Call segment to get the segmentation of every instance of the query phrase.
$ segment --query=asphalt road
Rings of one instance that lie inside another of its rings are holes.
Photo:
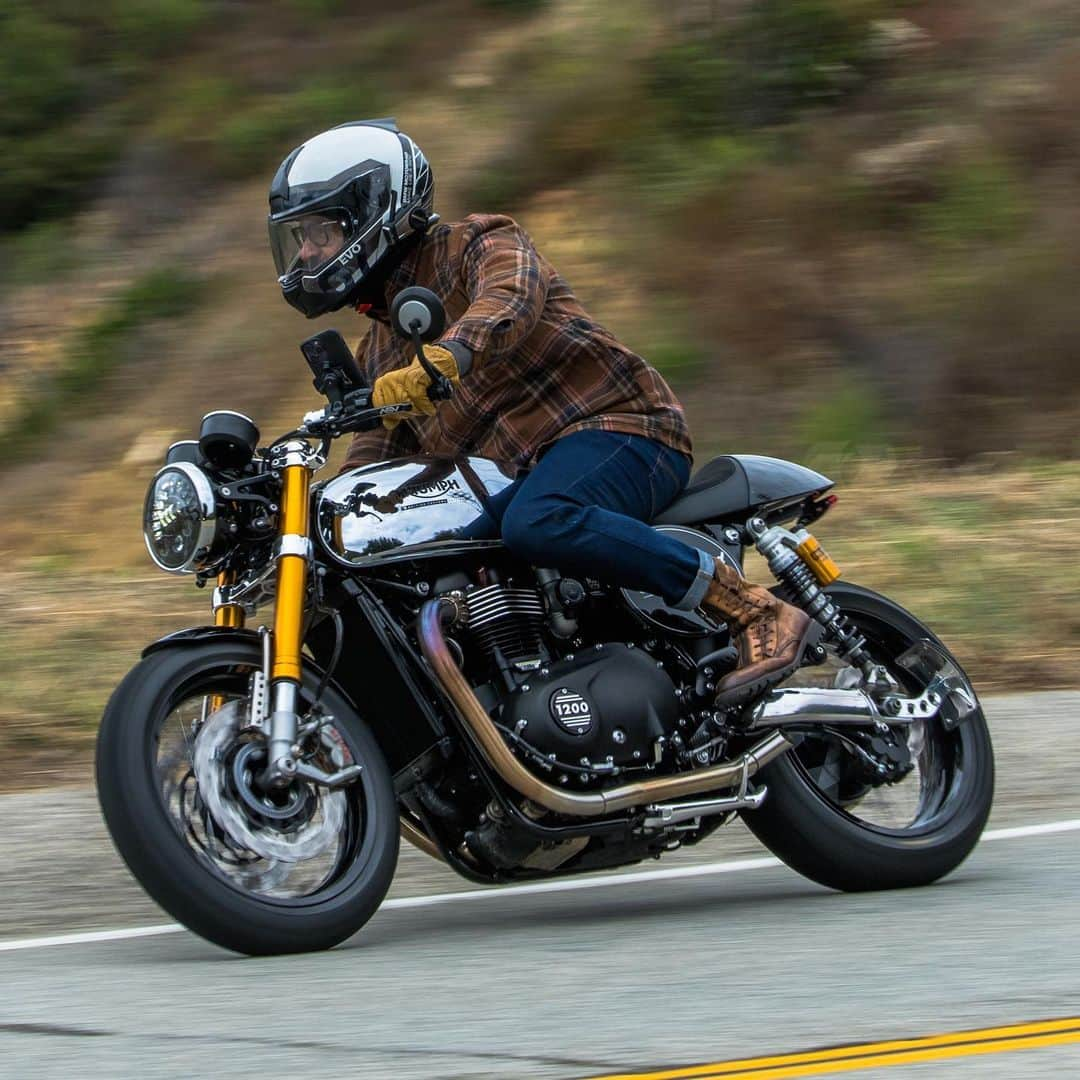
[[[683,856],[638,869],[685,871],[688,876],[637,878],[549,891],[475,891],[417,853],[405,855],[390,904],[349,944],[317,956],[249,960],[231,956],[184,932],[105,942],[0,950],[0,1077],[262,1076],[290,1071],[379,1078],[579,1078],[799,1051],[832,1044],[893,1039],[1080,1014],[1079,831],[1000,836],[1003,827],[1080,818],[1080,693],[1000,698],[988,705],[1001,774],[991,836],[955,874],[926,890],[854,895],[832,893],[762,859],[765,854],[742,830],[719,834],[698,860],[736,862],[735,870],[704,873]],[[128,881],[103,839],[86,792],[6,796],[0,857],[1,935],[8,942],[88,927],[130,927],[167,921]],[[868,1078],[1080,1076],[1080,1043],[854,1073]]]

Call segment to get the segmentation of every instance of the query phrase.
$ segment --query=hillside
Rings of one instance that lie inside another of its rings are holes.
[[[1080,652],[1077,562],[1059,541],[1077,523],[1080,373],[1080,9],[1068,0],[1026,0],[1007,6],[967,0],[680,0],[666,4],[588,0],[409,1],[373,12],[337,0],[118,0],[99,13],[69,0],[8,4],[0,18],[0,83],[5,90],[0,336],[0,596],[16,614],[0,641],[15,687],[0,700],[1,746],[31,750],[55,740],[54,718],[76,716],[64,739],[85,748],[87,727],[141,639],[202,614],[206,598],[149,570],[140,535],[141,494],[169,442],[195,434],[199,417],[213,407],[249,411],[267,434],[288,429],[314,398],[296,343],[325,325],[358,340],[365,324],[349,313],[308,324],[279,299],[265,236],[265,189],[277,161],[305,135],[347,119],[390,114],[423,145],[437,172],[437,206],[447,219],[474,210],[508,210],[524,223],[598,318],[664,370],[687,405],[700,459],[730,449],[794,456],[852,483],[841,510],[823,530],[860,577],[931,610],[984,680],[1073,683]],[[1029,620],[1019,672],[998,670],[1018,621]]]

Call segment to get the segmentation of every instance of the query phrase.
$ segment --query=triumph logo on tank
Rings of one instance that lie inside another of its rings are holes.
[[[457,479],[444,479],[432,484],[409,490],[408,494],[412,497],[424,499],[443,495],[449,492],[460,491],[460,485]]]
[[[586,735],[592,728],[593,718],[590,704],[583,696],[568,688],[560,688],[550,698],[549,707],[551,715],[558,725],[571,734],[578,736]]]

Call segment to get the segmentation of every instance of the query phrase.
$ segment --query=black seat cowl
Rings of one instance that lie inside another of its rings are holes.
[[[769,515],[786,507],[799,505],[807,496],[820,493],[834,487],[834,482],[820,473],[789,461],[755,455],[723,455],[711,460],[695,473],[683,493],[654,520],[654,524],[672,524],[685,525],[726,520],[742,521],[756,514]]]

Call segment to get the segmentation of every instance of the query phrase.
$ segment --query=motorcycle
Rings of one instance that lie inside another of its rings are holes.
[[[300,346],[328,403],[264,448],[250,418],[225,410],[205,416],[198,439],[173,444],[146,495],[143,531],[150,556],[161,569],[213,584],[213,625],[183,629],[149,645],[107,703],[97,742],[96,776],[103,815],[122,858],[151,897],[191,931],[240,954],[271,954],[326,949],[356,933],[377,910],[394,876],[401,837],[472,882],[496,885],[626,865],[702,842],[738,814],[766,847],[801,874],[839,891],[926,885],[954,869],[976,845],[993,801],[993,756],[987,726],[971,683],[943,644],[916,617],[882,595],[844,581],[809,528],[836,502],[829,478],[789,461],[750,455],[722,455],[700,468],[683,493],[651,524],[739,570],[750,548],[764,557],[782,598],[807,610],[819,628],[793,677],[735,709],[717,708],[714,687],[738,663],[729,628],[706,612],[675,611],[654,595],[517,561],[502,545],[484,506],[514,478],[493,460],[413,457],[367,465],[313,484],[335,438],[371,428],[405,405],[374,408],[362,372],[339,334],[325,330]],[[444,328],[445,313],[434,293],[411,287],[394,299],[391,323],[414,344],[438,401],[452,390],[422,351]],[[272,602],[272,623],[251,628],[252,616]]]

